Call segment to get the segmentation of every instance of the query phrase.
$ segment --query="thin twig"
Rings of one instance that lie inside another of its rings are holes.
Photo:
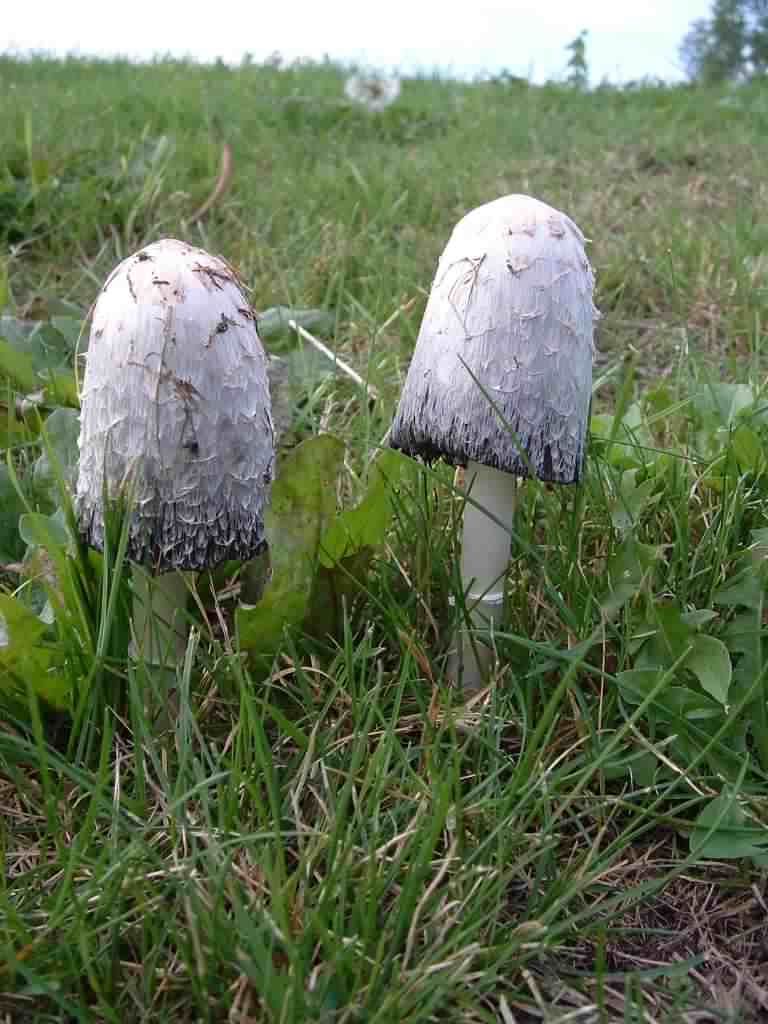
[[[212,191],[208,197],[190,219],[191,223],[198,221],[207,213],[226,190],[232,175],[232,152],[229,143],[224,142],[222,146],[219,175]]]
[[[376,389],[370,385],[353,369],[338,357],[333,351],[294,320],[289,318],[288,324],[301,338],[309,343],[329,359],[344,373],[359,385],[366,390],[369,400],[374,401],[379,397]]]
[[[386,321],[377,328],[376,333],[377,336],[383,332],[402,314],[410,311],[416,302],[416,295],[399,306],[395,310]]]

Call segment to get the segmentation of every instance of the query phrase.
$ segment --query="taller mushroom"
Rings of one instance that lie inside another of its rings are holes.
[[[594,277],[585,253],[583,234],[569,217],[538,200],[524,195],[508,195],[471,211],[456,226],[441,257],[390,435],[391,446],[429,460],[439,457],[465,467],[470,499],[464,509],[461,572],[474,624],[498,623],[503,603],[503,580],[509,558],[517,476],[563,484],[576,483],[581,476],[591,394],[594,322],[598,314],[593,303]],[[487,653],[474,657],[475,646],[465,632],[459,641],[453,667],[468,689],[479,685]]]
[[[234,270],[222,259],[176,239],[162,239],[121,261],[106,281],[94,306],[81,400],[80,458],[75,507],[81,533],[92,547],[104,549],[104,494],[114,498],[130,484],[133,492],[126,556],[144,570],[134,574],[134,636],[147,664],[172,664],[184,642],[183,614],[188,592],[182,572],[208,569],[227,559],[247,560],[265,547],[263,514],[273,473],[274,441],[266,360],[249,303]]]

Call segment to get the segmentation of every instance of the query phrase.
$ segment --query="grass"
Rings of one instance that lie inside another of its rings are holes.
[[[768,482],[764,353],[766,100],[761,82],[735,91],[650,85],[585,92],[556,85],[532,88],[508,78],[468,84],[426,78],[405,81],[399,101],[376,117],[343,101],[343,71],[329,64],[286,68],[0,59],[0,210],[2,335],[36,320],[65,332],[32,335],[39,364],[66,365],[79,324],[115,261],[161,235],[179,235],[231,259],[251,289],[254,307],[322,308],[334,316],[333,346],[378,389],[377,402],[310,363],[294,382],[280,459],[284,468],[297,444],[330,431],[346,443],[335,496],[344,510],[369,497],[361,519],[377,543],[311,579],[313,615],[285,636],[268,667],[239,645],[231,594],[203,588],[178,686],[178,712],[164,731],[149,719],[151,677],[128,657],[127,579],[118,544],[103,559],[62,545],[47,515],[59,504],[38,483],[65,448],[66,409],[56,409],[47,452],[35,425],[12,414],[23,389],[4,363],[2,443],[27,506],[2,476],[0,687],[6,698],[0,732],[0,1016],[11,1021],[504,1021],[684,1022],[762,1020],[768,1006],[764,969],[768,739],[764,613]],[[601,311],[588,474],[576,491],[525,483],[515,530],[506,627],[496,638],[499,664],[488,688],[468,702],[444,681],[446,648],[461,601],[455,553],[457,503],[446,468],[407,468],[386,495],[394,510],[377,534],[382,499],[365,467],[392,414],[438,256],[454,223],[470,206],[520,190],[566,210],[589,235]],[[69,710],[56,712],[17,683],[44,679],[72,695]],[[202,220],[191,220],[215,186],[225,142],[232,149],[232,180]],[[294,341],[282,335],[271,347],[292,360]],[[47,597],[57,613],[51,625],[36,617]],[[302,540],[277,533],[277,552]]]

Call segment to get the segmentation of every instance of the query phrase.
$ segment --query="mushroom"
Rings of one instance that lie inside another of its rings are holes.
[[[103,551],[105,535],[104,499],[130,493],[127,558],[134,563],[133,646],[148,666],[172,668],[184,651],[186,636],[185,608],[189,590],[184,574],[211,568],[226,559],[248,560],[266,547],[263,515],[273,473],[274,441],[266,358],[242,284],[226,261],[176,239],[163,239],[147,246],[121,262],[109,276],[94,305],[81,398],[80,455],[75,507],[80,532],[90,546]]]
[[[535,198],[511,194],[470,211],[456,226],[441,257],[390,434],[389,445],[429,461],[440,457],[465,468],[470,501],[465,501],[460,572],[473,625],[498,624],[502,611],[518,476],[562,484],[577,483],[582,470],[590,404],[594,322],[599,315],[593,303],[594,276],[584,251],[584,235],[570,218]],[[450,665],[466,688],[477,688],[487,670],[490,650],[475,649],[470,632],[462,630]]]

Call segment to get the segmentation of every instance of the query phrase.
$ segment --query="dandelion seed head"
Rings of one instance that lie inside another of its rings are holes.
[[[400,80],[395,76],[387,76],[374,73],[370,74],[356,74],[349,77],[346,82],[344,91],[347,98],[353,102],[363,106],[372,111],[378,112],[383,110],[398,98],[400,90]]]

